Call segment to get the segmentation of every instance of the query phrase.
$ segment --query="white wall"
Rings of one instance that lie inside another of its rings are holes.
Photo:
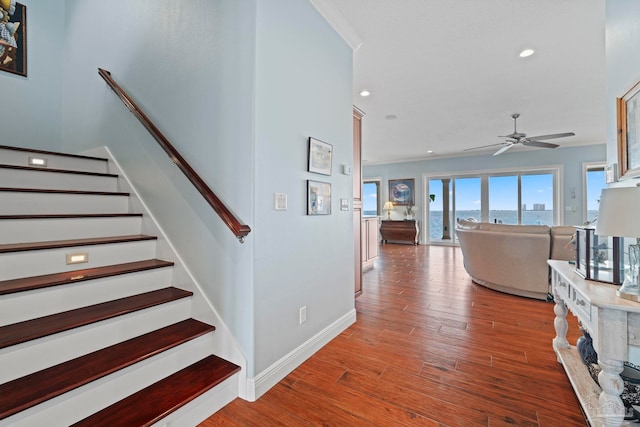
[[[380,197],[384,201],[388,200],[388,179],[415,178],[416,207],[419,217],[424,213],[422,198],[418,197],[423,192],[422,179],[423,174],[450,173],[457,173],[470,171],[512,169],[538,167],[542,168],[562,165],[562,191],[564,197],[561,216],[564,215],[564,224],[571,225],[580,224],[584,222],[582,210],[583,203],[582,182],[582,163],[605,162],[606,158],[606,148],[604,144],[586,146],[559,148],[551,150],[547,149],[524,151],[519,152],[515,150],[496,156],[491,155],[443,158],[416,162],[374,165],[366,165],[363,169],[363,178],[383,178]],[[576,198],[571,200],[568,196],[573,188]],[[566,212],[566,206],[575,207],[575,212]]]
[[[607,0],[606,5],[606,73],[607,149],[607,164],[618,164],[617,139],[616,98],[621,97],[640,80],[640,31],[640,3],[636,0]],[[614,185],[619,186],[627,186],[634,185],[638,182],[634,180],[624,180]]]
[[[352,165],[351,92],[352,52],[308,2],[297,0],[193,0],[186,2],[163,0],[138,0],[119,7],[101,0],[67,0],[67,46],[63,118],[65,151],[80,151],[104,145],[110,148],[200,283],[247,356],[247,377],[254,377],[353,308],[353,237],[351,213],[338,210],[338,197],[351,197],[352,178],[339,174],[339,164]],[[110,70],[116,81],[130,94],[226,204],[253,230],[243,245],[238,242],[97,74],[98,66]],[[306,172],[307,138],[310,134],[334,144],[334,175],[314,177],[333,183],[333,214],[326,217],[306,217],[306,179],[313,177]],[[273,192],[289,194],[289,211],[273,211]],[[309,321],[298,326],[298,308],[305,303],[308,307]]]
[[[27,31],[27,77],[20,76],[0,71],[0,86],[3,112],[0,116],[0,145],[36,148],[56,151],[61,147],[61,116],[63,61],[65,25],[65,0],[35,0],[20,2],[26,5],[27,13],[26,27]]]

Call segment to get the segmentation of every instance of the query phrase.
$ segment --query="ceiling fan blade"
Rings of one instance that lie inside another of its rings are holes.
[[[510,144],[503,147],[493,154],[493,156],[496,156],[503,153],[514,146],[514,144]]]
[[[500,142],[502,143],[498,143],[486,145],[469,148],[464,149],[461,151],[467,151],[479,149],[495,146],[499,145],[503,145],[507,143],[503,142]]]
[[[546,135],[537,136],[529,137],[529,140],[542,140],[560,138],[564,137],[575,136],[575,133],[571,132],[567,133],[562,133]]]
[[[524,142],[523,140],[523,145],[528,146],[544,148],[555,148],[559,146],[560,145],[556,144],[549,143],[533,140],[525,140]]]

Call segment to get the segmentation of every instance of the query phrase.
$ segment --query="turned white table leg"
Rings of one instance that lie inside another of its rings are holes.
[[[554,308],[554,312],[556,316],[554,320],[554,327],[556,332],[556,336],[553,340],[553,346],[554,350],[563,349],[569,348],[570,346],[566,338],[568,328],[568,324],[566,318],[568,310],[562,299],[556,294],[554,297],[555,304]],[[560,362],[559,357],[557,362]]]
[[[624,419],[625,409],[620,396],[624,388],[624,384],[619,374],[623,371],[623,362],[621,361],[599,357],[598,363],[602,370],[598,376],[598,381],[602,391],[599,397],[599,407],[598,414],[603,426],[612,427],[617,427],[621,425]]]

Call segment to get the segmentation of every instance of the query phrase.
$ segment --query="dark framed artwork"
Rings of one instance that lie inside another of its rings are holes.
[[[414,179],[413,178],[409,179],[399,179],[389,180],[389,201],[393,202],[394,205],[414,205]]]
[[[638,82],[620,98],[616,98],[617,110],[618,142],[618,163],[620,178],[623,179],[636,177],[640,176],[640,82]]]
[[[312,137],[309,137],[308,171],[325,175],[331,175],[332,169],[332,145],[316,139]]]
[[[26,6],[13,0],[7,0],[0,3],[0,70],[27,77],[26,22]],[[8,9],[5,9],[5,3],[9,4]]]
[[[307,215],[331,215],[331,185],[330,183],[308,180],[307,183],[307,194],[308,198]]]

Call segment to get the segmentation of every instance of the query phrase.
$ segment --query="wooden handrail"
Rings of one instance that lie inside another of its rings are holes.
[[[251,230],[249,226],[240,222],[219,198],[215,194],[182,156],[131,98],[113,79],[109,71],[99,68],[98,73],[106,82],[127,107],[138,119],[154,138],[171,159],[200,193],[242,244]]]

